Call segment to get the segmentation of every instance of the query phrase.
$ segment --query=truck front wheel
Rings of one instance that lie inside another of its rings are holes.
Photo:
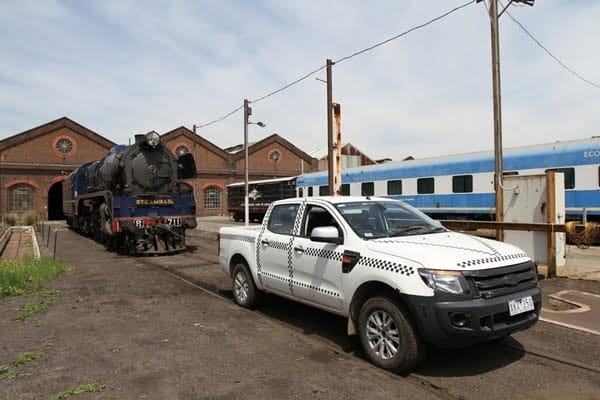
[[[234,267],[232,277],[234,301],[239,305],[246,308],[254,308],[258,302],[259,292],[254,283],[251,274],[246,265],[242,263],[239,263]]]
[[[359,313],[359,333],[362,346],[372,363],[381,368],[401,372],[406,372],[415,367],[422,358],[424,351],[423,345],[405,309],[392,300],[385,297],[373,297],[365,302]]]

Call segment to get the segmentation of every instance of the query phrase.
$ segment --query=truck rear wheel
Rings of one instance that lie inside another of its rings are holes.
[[[413,324],[409,318],[406,310],[389,298],[383,297],[373,297],[365,302],[359,313],[359,333],[362,346],[370,361],[378,367],[399,372],[406,372],[415,367],[421,359],[424,353],[424,347]]]
[[[233,293],[234,301],[240,306],[251,309],[257,305],[260,294],[253,281],[252,276],[247,266],[243,263],[239,263],[234,266],[232,277]]]

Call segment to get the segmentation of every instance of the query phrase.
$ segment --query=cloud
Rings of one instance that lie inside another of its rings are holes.
[[[464,2],[440,0],[425,3],[415,0],[402,2],[329,0],[318,2],[264,0],[260,1],[90,2],[0,2],[0,139],[65,115],[116,142],[126,143],[133,134],[153,130],[165,132],[175,128],[211,121],[242,105],[243,98],[256,99],[325,64],[327,57],[335,60],[365,48],[437,16]],[[414,156],[421,157],[493,148],[489,21],[483,4],[472,4],[442,20],[378,48],[333,66],[334,99],[342,105],[343,142],[351,142],[373,158]],[[506,15],[501,18],[501,58],[504,141],[505,147],[587,137],[595,134],[600,118],[597,112],[600,92],[568,73],[538,47]],[[592,39],[600,37],[600,5],[589,2],[536,2],[534,7],[510,7],[509,11],[540,41],[570,67],[598,83],[600,59]],[[277,132],[307,152],[326,145],[326,87],[314,77],[326,78],[324,70],[287,90],[254,104],[252,120],[266,122],[267,128],[250,127],[250,141]],[[228,119],[200,130],[199,134],[223,148],[241,142],[243,130],[242,112],[238,112]]]

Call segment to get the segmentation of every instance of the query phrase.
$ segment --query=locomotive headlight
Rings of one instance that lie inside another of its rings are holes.
[[[429,269],[419,269],[419,274],[427,286],[437,291],[452,294],[460,295],[469,293],[469,287],[463,275],[460,271],[439,270]]]
[[[154,132],[150,132],[146,134],[146,140],[147,144],[153,147],[157,147],[160,143],[160,136],[158,133]]]

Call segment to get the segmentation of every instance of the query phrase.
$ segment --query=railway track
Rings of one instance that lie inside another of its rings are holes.
[[[290,321],[283,315],[292,307],[307,308],[277,297],[279,305],[263,307],[257,310],[246,310],[261,318],[266,318],[280,326],[284,326],[307,341],[326,348],[341,356],[364,363],[370,368],[375,368],[363,357],[356,340],[345,335],[345,322],[339,323],[333,334],[329,331],[322,335],[317,331],[327,325],[320,322],[321,314],[316,315],[312,308],[310,312],[304,311],[305,315],[300,317],[300,321]],[[211,295],[231,301],[231,291],[221,289],[230,281],[223,275],[224,280],[220,283],[194,278],[189,275],[185,270],[198,265],[184,255],[179,255],[180,261],[166,265],[152,258],[139,258],[140,263],[158,268],[167,274],[178,279]],[[512,353],[513,358],[518,359],[524,355],[534,358],[549,361],[563,367],[574,368],[600,374],[600,369],[596,366],[544,351],[530,349],[513,344],[511,339],[497,344],[505,354]],[[417,373],[413,373],[403,376],[383,370],[378,370],[395,380],[406,382],[428,391],[437,399],[452,400],[464,399],[464,396],[456,396],[441,384],[430,378]],[[198,247],[199,256],[195,256],[203,262],[207,268],[219,268],[214,262],[214,248],[202,242]],[[317,325],[307,329],[306,325]]]

